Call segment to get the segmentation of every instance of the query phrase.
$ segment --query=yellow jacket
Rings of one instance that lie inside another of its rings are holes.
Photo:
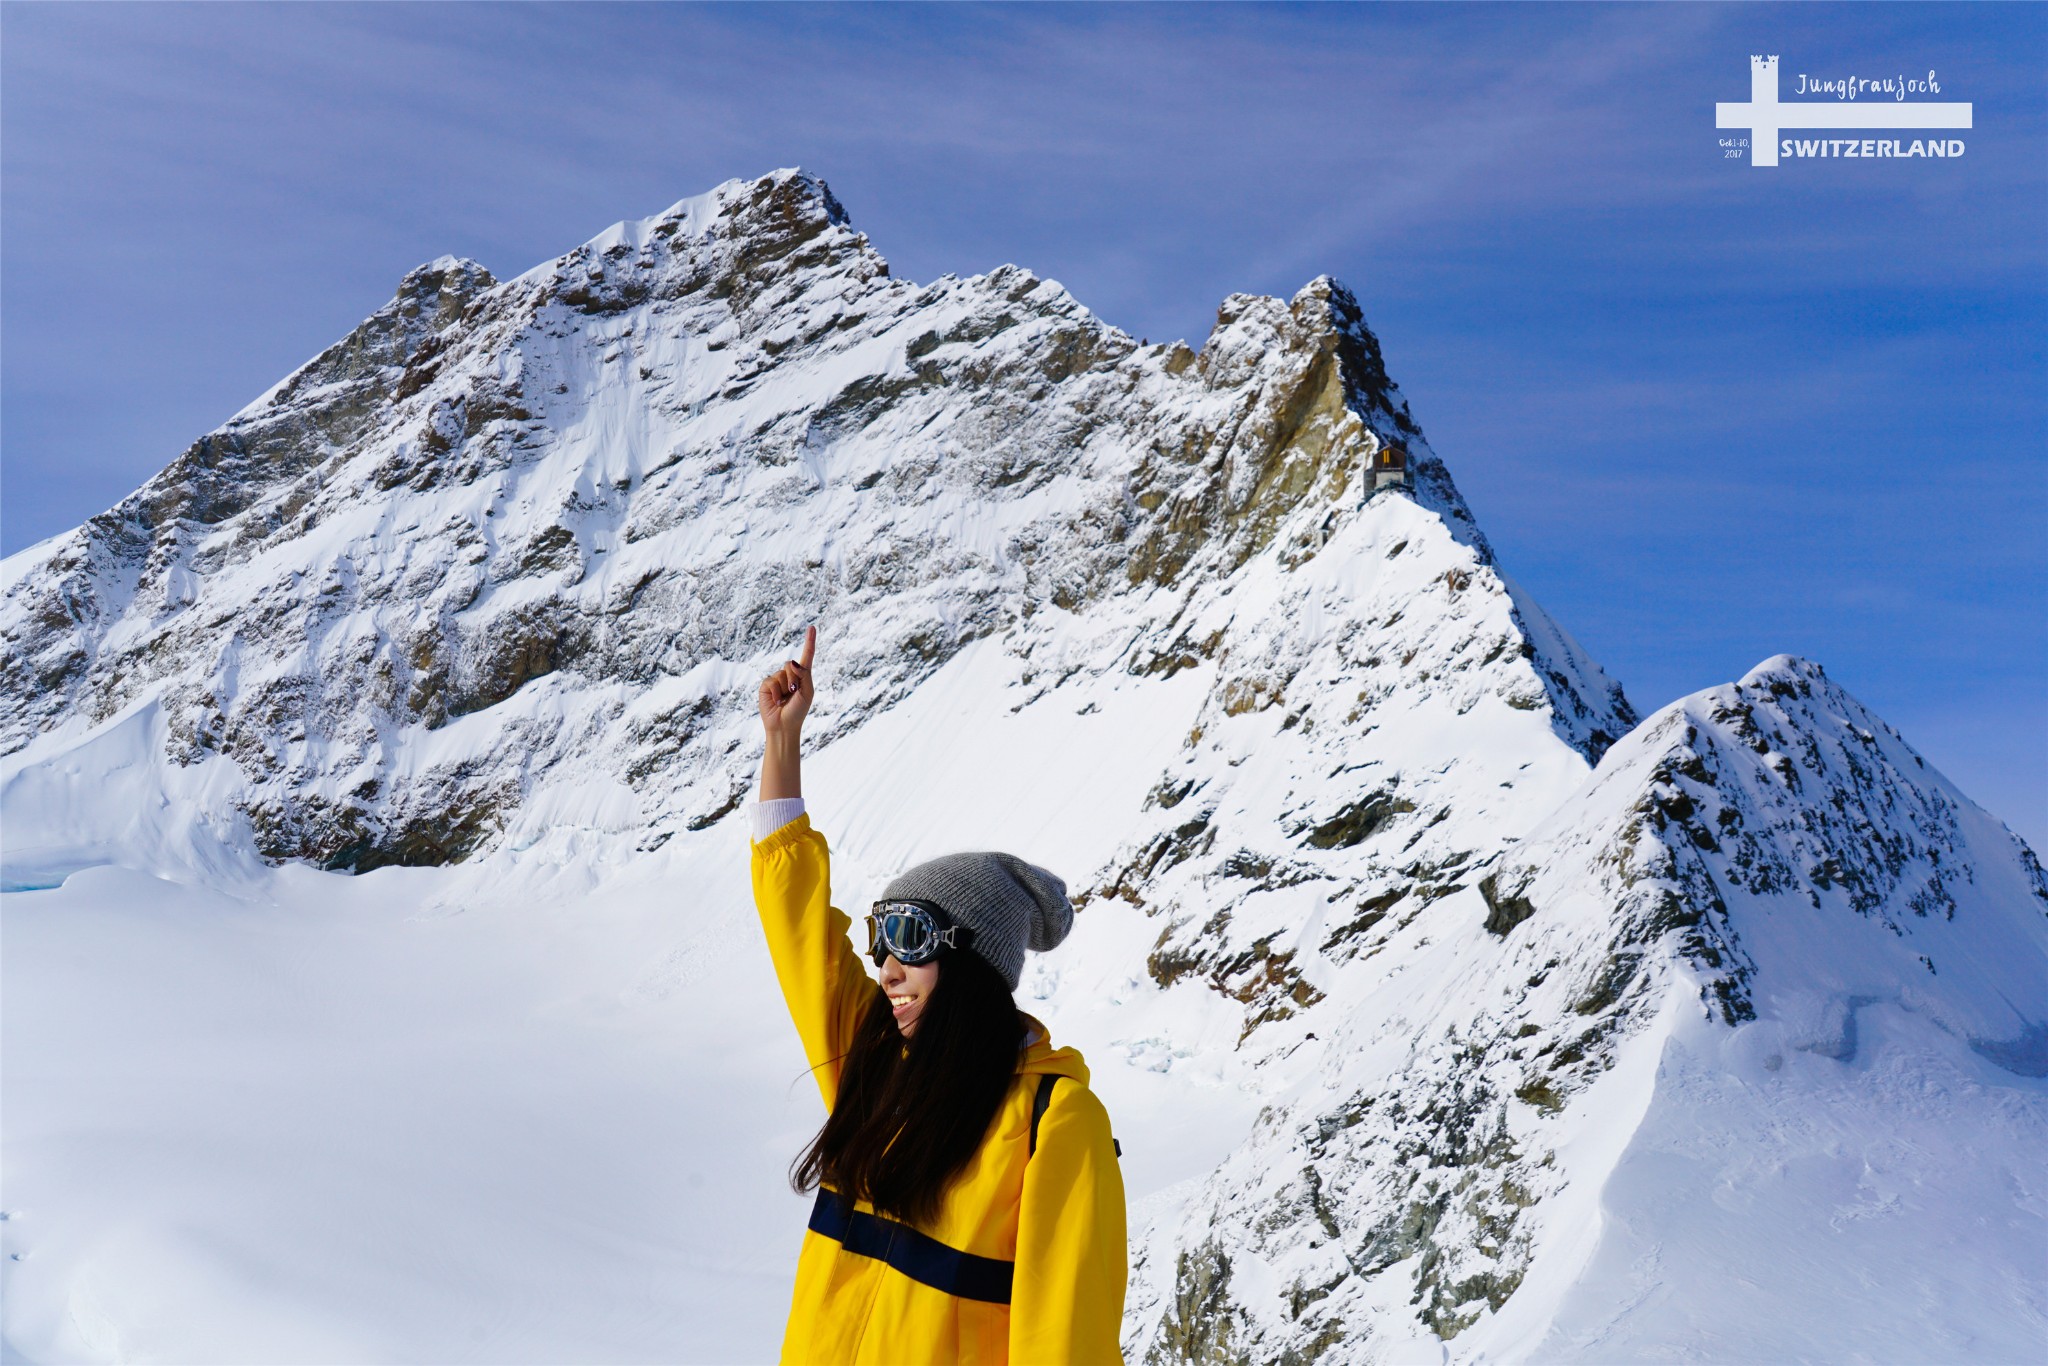
[[[848,1222],[831,1196],[822,1194],[804,1239],[782,1352],[784,1363],[905,1366],[911,1363],[1012,1363],[1020,1366],[1120,1364],[1119,1331],[1127,1274],[1124,1192],[1106,1110],[1087,1087],[1088,1070],[1075,1049],[1053,1049],[1043,1027],[1033,1020],[1032,1041],[1020,1057],[1017,1077],[983,1144],[948,1191],[936,1221],[916,1229],[878,1216],[863,1200]],[[851,920],[829,903],[829,857],[825,839],[801,816],[753,847],[752,884],[780,984],[828,1108],[835,1100],[840,1062],[878,985],[866,974],[848,939]],[[1034,1093],[1043,1074],[1057,1075],[1032,1153],[1029,1140]]]

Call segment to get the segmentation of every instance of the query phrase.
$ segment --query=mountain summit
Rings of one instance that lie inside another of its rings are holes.
[[[393,301],[106,514],[16,560],[1,626],[10,642],[0,744],[13,751],[66,718],[104,719],[156,698],[175,763],[223,754],[238,771],[236,800],[265,855],[356,869],[460,860],[502,838],[565,758],[606,753],[646,823],[704,823],[730,810],[745,782],[719,762],[745,741],[748,720],[718,662],[769,657],[798,622],[829,618],[867,653],[845,663],[841,726],[885,708],[971,638],[1014,634],[1044,605],[1066,613],[1103,600],[1187,598],[1271,547],[1285,568],[1304,563],[1365,503],[1366,464],[1390,441],[1406,446],[1410,496],[1488,562],[1472,517],[1409,417],[1351,294],[1320,278],[1290,301],[1232,295],[1199,355],[1182,345],[1141,348],[1051,284],[1013,267],[923,287],[895,280],[822,182],[789,170],[687,200],[501,285],[479,264],[444,257],[407,275]],[[1531,665],[1530,695],[1584,746],[1607,743],[1630,720],[1617,688],[1565,658]]]
[[[843,868],[850,888],[881,880],[968,795],[1038,837],[1081,895],[1073,941],[1028,973],[1023,994],[1058,1029],[1187,1097],[1214,1088],[1254,1101],[1250,1131],[1148,1193],[1136,1234],[1126,1352],[1142,1361],[1367,1361],[1425,1338],[1473,1355],[1669,1355],[1695,1321],[1627,1308],[1697,1278],[1755,1356],[1810,1349],[1768,1295],[1725,1288],[1728,1268],[1817,1297],[1854,1294],[1855,1267],[1884,1263],[1931,1295],[1973,1266],[1999,1273],[2045,1228],[2039,1204],[1940,1268],[1918,1253],[1977,1189],[1934,1177],[1927,1153],[1893,1153],[1872,1216],[1850,1215],[1837,1267],[1799,1218],[1836,1219],[1883,1133],[1989,1134],[1978,1185],[2018,1182],[2048,1125],[2048,881],[2033,853],[1811,663],[1787,656],[1639,719],[1619,686],[1505,573],[1392,378],[1355,297],[1326,276],[1287,299],[1232,294],[1203,344],[1142,345],[1023,268],[915,285],[895,278],[822,181],[788,169],[682,201],[509,280],[446,256],[407,274],[393,300],[102,516],[5,563],[0,704],[10,887],[50,886],[80,866],[139,861],[206,878],[210,848],[346,871],[463,864],[508,881],[544,850],[602,850],[612,866],[726,857],[753,774],[752,685],[811,621],[826,623],[816,720],[823,783],[849,795]],[[1774,1200],[1774,1244],[1684,1233],[1742,1201]],[[1902,1299],[1844,1329],[1839,1341],[1931,1342]],[[1775,1196],[1758,1184],[1776,1152],[1809,1173]],[[1913,1100],[1907,1073],[1949,1089]]]

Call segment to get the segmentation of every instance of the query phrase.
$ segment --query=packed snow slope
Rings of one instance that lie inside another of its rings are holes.
[[[1064,872],[1083,907],[1073,939],[1027,972],[1024,1003],[1087,1054],[1124,1140],[1135,1214],[1126,1354],[1142,1361],[2013,1359],[2048,1330],[2039,1272],[2048,1238],[2048,882],[2032,852],[1810,662],[1783,655],[1639,722],[1617,685],[1507,577],[1392,381],[1352,294],[1325,277],[1286,300],[1232,295],[1202,347],[1142,345],[1019,268],[921,286],[896,280],[821,182],[786,170],[688,200],[508,281],[445,257],[406,276],[394,301],[96,520],[8,560],[0,579],[9,1175],[6,1350],[23,1359],[749,1359],[772,1354],[802,1218],[776,1173],[811,1124],[794,1057],[738,871],[757,740],[751,688],[812,620],[823,624],[809,792],[849,907],[913,860],[959,846],[1007,846]],[[540,1203],[559,1269],[541,1276],[496,1225],[545,1172],[575,1175]],[[469,1181],[407,1154],[410,1132],[494,1155]],[[415,1257],[400,1274],[349,1215],[369,1200]],[[341,1144],[316,1076],[344,1072],[358,1123]],[[1409,483],[1374,491],[1368,464],[1388,444],[1409,453]],[[345,1044],[374,998],[389,1024]]]

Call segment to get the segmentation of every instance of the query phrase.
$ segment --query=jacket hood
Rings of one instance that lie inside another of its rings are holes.
[[[1089,1071],[1080,1051],[1070,1047],[1054,1048],[1045,1024],[1026,1013],[1030,1039],[1017,1068],[1018,1074],[1035,1075],[1047,1074],[1069,1078],[1086,1085],[1089,1078]]]

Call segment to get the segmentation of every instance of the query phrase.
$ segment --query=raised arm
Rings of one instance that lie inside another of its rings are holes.
[[[828,1108],[835,1102],[840,1067],[861,1018],[879,989],[865,973],[848,940],[849,918],[830,904],[829,853],[824,839],[801,813],[753,843],[752,880],[757,906],[783,994]],[[765,735],[760,792],[763,802],[801,798],[799,756],[801,727],[813,697],[811,670],[816,641],[816,627],[808,629],[801,655],[766,677],[758,690]]]

